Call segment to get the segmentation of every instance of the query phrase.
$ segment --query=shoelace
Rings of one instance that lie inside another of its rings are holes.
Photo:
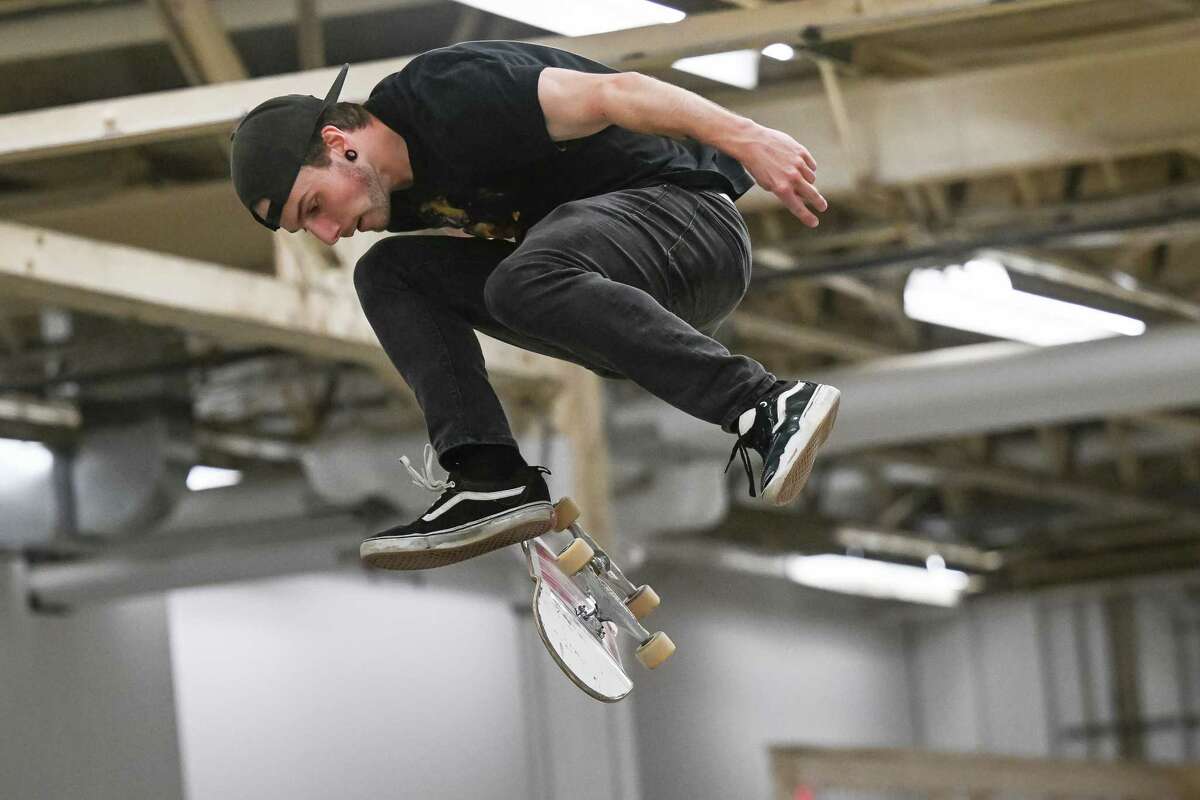
[[[726,475],[733,462],[735,456],[741,455],[742,462],[745,469],[748,481],[750,498],[756,497],[756,493],[754,485],[754,478],[750,459],[748,453],[748,449],[743,436],[739,436],[735,443],[725,470]]]
[[[433,478],[434,471],[435,453],[432,445],[427,443],[424,449],[424,475],[413,468],[407,456],[401,456],[400,460],[409,472],[415,485],[433,492],[441,492],[456,485],[453,481],[436,479]]]

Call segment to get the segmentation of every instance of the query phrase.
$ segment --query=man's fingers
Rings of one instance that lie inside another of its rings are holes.
[[[817,168],[817,163],[809,151],[801,145],[801,153],[804,160],[809,169],[815,171]]]
[[[815,214],[807,207],[801,198],[792,191],[780,192],[777,195],[795,216],[801,220],[803,224],[809,227],[817,227],[819,221]]]
[[[797,192],[809,206],[820,212],[826,211],[828,207],[828,203],[815,187],[809,182],[799,183],[795,187]]]

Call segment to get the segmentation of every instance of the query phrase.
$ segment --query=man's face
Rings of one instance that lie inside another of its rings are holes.
[[[302,167],[280,217],[280,227],[291,232],[306,230],[325,244],[331,245],[341,238],[351,236],[358,230],[384,231],[390,217],[390,198],[377,174],[368,164],[347,161],[338,154],[331,154],[333,161],[328,167]],[[264,199],[257,210],[264,216],[269,202]]]

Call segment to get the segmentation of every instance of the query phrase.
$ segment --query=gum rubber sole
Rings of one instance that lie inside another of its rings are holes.
[[[840,391],[835,397],[830,407],[804,446],[794,457],[790,467],[784,465],[782,477],[776,479],[779,488],[773,492],[764,491],[764,498],[776,505],[786,505],[797,498],[810,476],[819,448],[827,439],[835,422],[840,404]]]
[[[550,530],[552,519],[550,514],[544,519],[527,521],[477,542],[461,547],[437,549],[425,549],[406,551],[385,551],[360,554],[363,562],[374,568],[393,570],[414,570],[436,568],[456,563],[540,536]]]

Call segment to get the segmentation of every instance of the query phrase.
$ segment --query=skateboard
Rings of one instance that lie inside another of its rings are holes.
[[[553,532],[521,543],[535,588],[532,603],[534,623],[548,652],[565,675],[589,696],[605,702],[617,702],[629,694],[634,684],[623,666],[618,640],[623,632],[637,641],[636,658],[643,666],[654,670],[676,651],[671,639],[661,631],[650,634],[640,621],[661,603],[658,596],[650,586],[634,586],[608,555],[578,523],[579,509],[569,497],[555,504]],[[571,540],[562,549],[554,547],[554,539],[565,539],[568,532]]]

